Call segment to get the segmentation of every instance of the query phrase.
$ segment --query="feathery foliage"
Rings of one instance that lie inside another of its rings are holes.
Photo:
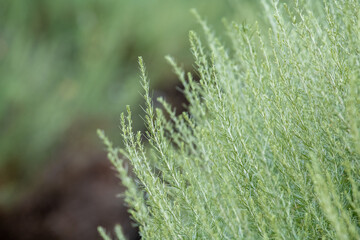
[[[360,35],[360,3],[356,0],[331,0],[315,6],[309,1],[295,1],[291,7],[274,1],[270,4],[264,4],[271,27],[268,34],[261,33],[259,27],[225,23],[232,43],[231,51],[226,49],[202,19],[198,18],[206,34],[207,44],[203,44],[195,32],[190,32],[190,41],[199,80],[195,81],[192,74],[184,72],[171,57],[167,57],[184,87],[184,94],[189,102],[188,111],[176,116],[174,109],[163,99],[158,99],[164,109],[154,109],[150,94],[149,85],[143,61],[139,58],[142,86],[145,92],[146,133],[133,133],[131,111],[121,115],[121,129],[125,148],[115,148],[100,130],[99,134],[108,148],[108,156],[118,171],[123,184],[127,187],[125,198],[133,218],[139,226],[141,237],[148,239],[360,239],[359,223],[360,217],[360,168],[359,164],[360,144],[359,130],[360,124],[360,74],[359,57]],[[122,158],[129,159],[137,179],[131,178]],[[148,141],[149,147],[143,145]]]

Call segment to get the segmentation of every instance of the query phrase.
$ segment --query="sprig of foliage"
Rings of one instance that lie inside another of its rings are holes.
[[[108,148],[110,159],[116,167],[124,184],[128,189],[124,196],[131,209],[132,216],[139,225],[141,237],[147,239],[359,239],[360,202],[359,181],[360,171],[359,161],[360,77],[359,70],[360,22],[359,18],[360,4],[357,0],[325,1],[316,8],[310,1],[295,1],[292,7],[273,1],[268,10],[271,27],[267,36],[257,27],[226,23],[233,50],[227,50],[203,20],[198,17],[207,37],[207,48],[194,32],[190,32],[190,41],[199,80],[195,81],[190,73],[185,73],[171,57],[167,58],[184,86],[184,94],[189,102],[188,110],[177,117],[173,108],[162,98],[163,109],[153,109],[149,87],[143,60],[139,58],[142,83],[145,93],[146,133],[133,133],[131,123],[131,112],[121,115],[121,126],[125,147],[121,149],[116,148],[100,133]],[[126,168],[120,155],[130,160],[138,182],[128,176]],[[148,140],[149,148],[144,147],[144,136]]]

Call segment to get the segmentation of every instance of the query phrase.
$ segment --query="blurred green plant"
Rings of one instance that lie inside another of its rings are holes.
[[[39,170],[53,148],[61,139],[67,128],[79,119],[114,119],[118,112],[127,104],[136,104],[140,98],[136,85],[137,74],[136,57],[141,51],[154,71],[154,78],[160,80],[154,86],[165,80],[169,81],[163,58],[166,53],[176,54],[186,63],[191,55],[181,50],[186,48],[185,34],[193,23],[188,10],[192,7],[196,7],[211,19],[215,19],[221,16],[238,16],[243,17],[255,12],[257,5],[244,0],[241,5],[234,1],[199,0],[195,1],[135,0],[106,0],[102,1],[88,0],[51,0],[0,1],[0,177],[0,202],[12,202],[11,193],[17,193],[19,184]],[[142,121],[137,121],[138,127]]]
[[[125,148],[115,148],[102,131],[98,132],[108,149],[108,156],[126,187],[125,201],[131,208],[130,212],[139,226],[141,236],[145,239],[360,239],[360,154],[360,53],[360,2],[356,0],[323,1],[315,7],[312,1],[294,1],[294,6],[280,5],[276,0],[267,5],[267,16],[271,25],[268,35],[264,35],[257,26],[226,24],[233,47],[231,51],[226,49],[202,19],[198,18],[206,34],[207,48],[194,32],[190,33],[191,47],[200,81],[196,83],[191,73],[186,74],[170,56],[169,61],[184,86],[184,94],[190,103],[188,111],[177,116],[170,105],[162,98],[157,99],[163,105],[163,109],[154,109],[148,80],[142,58],[139,58],[142,85],[145,92],[146,133],[134,132],[130,108],[121,115],[121,131]],[[130,160],[136,181],[128,175],[128,167],[122,162],[125,158]],[[111,239],[104,229],[98,228],[104,239]],[[118,239],[124,239],[123,235],[117,233]],[[149,145],[145,147],[145,137]]]

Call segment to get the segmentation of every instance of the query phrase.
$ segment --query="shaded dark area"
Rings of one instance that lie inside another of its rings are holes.
[[[74,136],[82,133],[72,131],[79,126],[75,126],[70,130],[69,139],[64,140],[63,146],[55,153],[55,159],[48,165],[44,169],[38,178],[36,186],[29,185],[27,192],[15,206],[9,211],[1,211],[0,216],[0,235],[2,239],[75,239],[99,239],[96,228],[100,225],[111,230],[116,223],[121,224],[126,235],[131,239],[138,239],[137,229],[133,227],[125,206],[120,198],[115,197],[124,190],[121,186],[115,172],[106,157],[106,153],[86,140],[86,136]]]
[[[154,107],[162,108],[161,104],[157,102],[157,98],[160,97],[164,98],[168,103],[172,106],[176,113],[178,115],[185,111],[187,111],[187,107],[189,103],[183,94],[183,89],[184,89],[182,85],[178,80],[174,78],[174,79],[166,84],[161,85],[156,88],[153,94],[153,97]],[[193,80],[196,81],[196,79]]]

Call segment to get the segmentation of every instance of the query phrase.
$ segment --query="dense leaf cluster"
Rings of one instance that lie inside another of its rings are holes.
[[[103,133],[99,132],[108,147],[109,157],[118,171],[123,183],[127,188],[125,199],[144,239],[360,239],[359,222],[360,218],[359,165],[360,143],[359,133],[360,123],[360,65],[359,51],[360,41],[360,3],[356,0],[333,0],[315,6],[309,1],[295,1],[291,7],[276,3],[264,4],[271,27],[266,35],[256,27],[225,23],[232,43],[232,48],[228,51],[215,36],[203,20],[199,19],[207,38],[206,47],[195,33],[190,33],[191,48],[200,80],[196,82],[190,73],[186,74],[171,57],[167,58],[184,86],[184,94],[189,102],[188,111],[178,116],[166,100],[158,99],[163,106],[162,110],[153,108],[143,61],[139,58],[142,82],[145,92],[147,133],[133,133],[130,109],[121,116],[121,128],[125,149],[114,148]],[[123,158],[129,159],[137,179],[130,178]],[[150,146],[144,147],[144,136]],[[123,237],[117,228],[118,238]]]

